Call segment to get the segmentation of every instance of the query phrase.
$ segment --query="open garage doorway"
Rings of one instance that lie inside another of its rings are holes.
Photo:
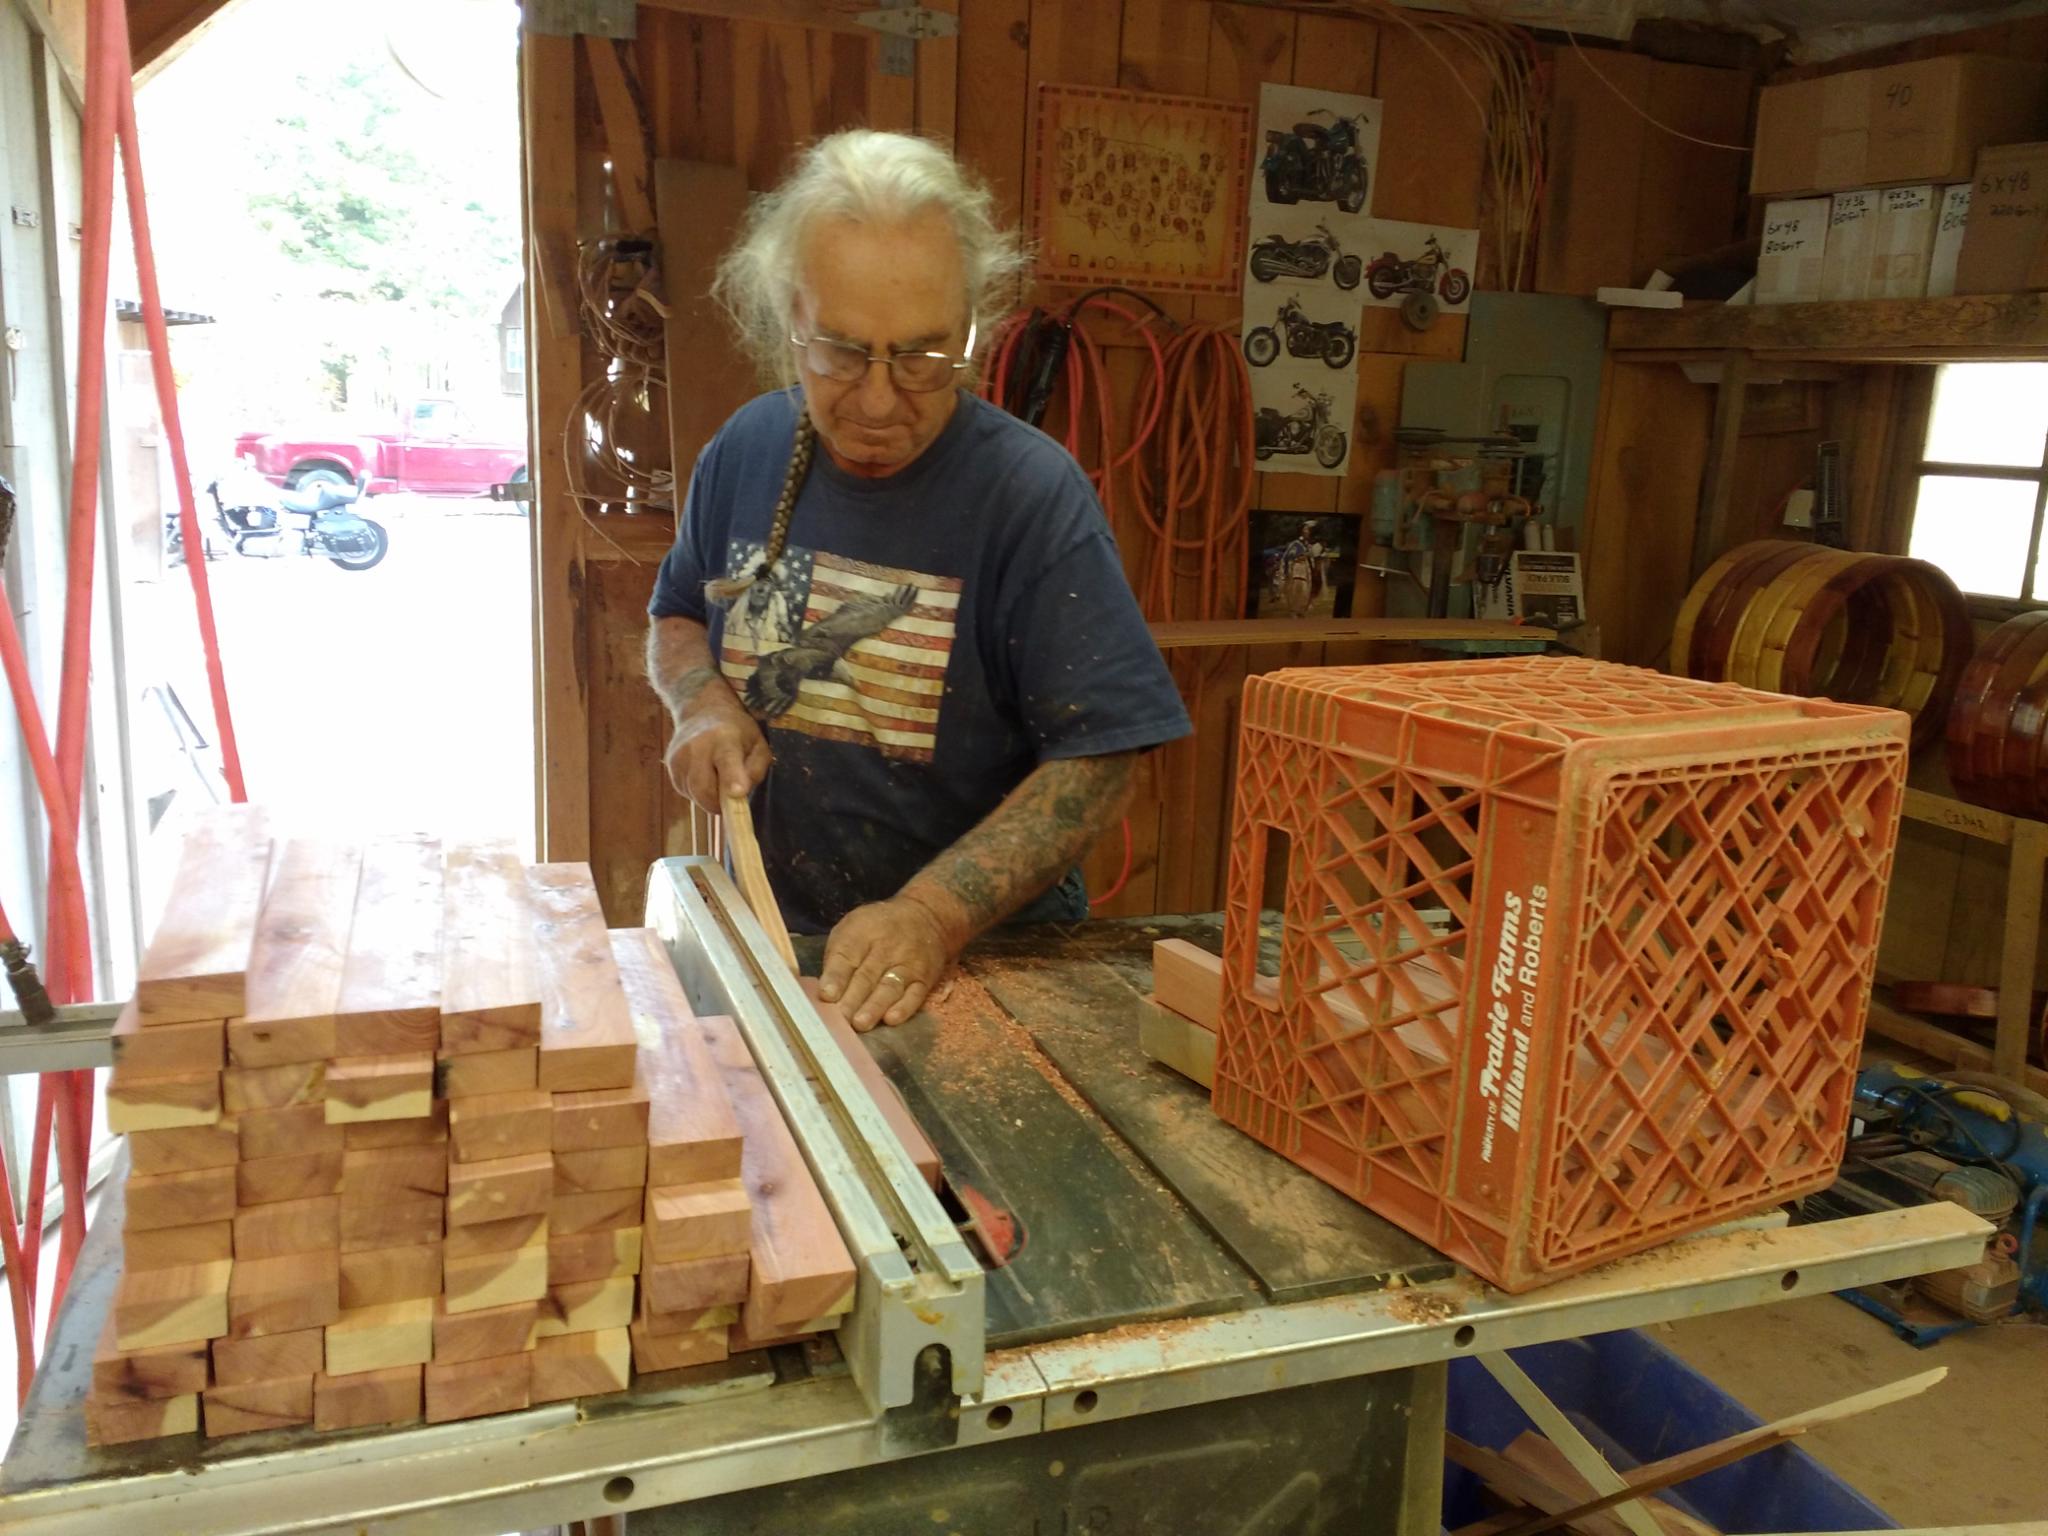
[[[422,828],[450,837],[510,836],[530,857],[534,834],[533,672],[519,169],[516,0],[416,0],[313,7],[296,0],[235,0],[137,96],[152,218],[229,694],[250,799],[320,833]],[[215,734],[183,560],[196,558],[163,514],[174,509],[139,325],[124,325],[113,394],[115,470],[126,524],[123,627],[133,725],[132,775],[146,827],[183,802],[221,795]],[[307,518],[291,508],[350,499]]]

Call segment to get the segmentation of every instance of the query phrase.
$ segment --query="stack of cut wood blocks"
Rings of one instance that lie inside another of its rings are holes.
[[[693,1015],[661,941],[649,930],[608,931],[585,865],[523,865],[509,847],[406,837],[355,844],[271,839],[263,813],[241,807],[210,820],[188,841],[134,998],[116,1026],[107,1121],[130,1145],[122,1271],[86,1398],[87,1439],[98,1445],[194,1431],[213,1436],[305,1424],[329,1430],[452,1420],[625,1388],[634,1374],[697,1365],[832,1328],[853,1303],[853,1265],[803,1159],[732,1021]]]
[[[1140,1048],[1148,1055],[1206,1087],[1213,1087],[1217,1032],[1221,1013],[1222,983],[1221,959],[1184,940],[1161,940],[1153,944],[1154,991],[1150,1000],[1158,1007],[1147,1011],[1140,1023]]]

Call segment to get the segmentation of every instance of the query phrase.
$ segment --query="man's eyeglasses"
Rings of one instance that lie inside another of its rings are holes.
[[[950,386],[958,373],[969,367],[977,334],[971,325],[964,355],[932,351],[899,351],[873,355],[861,346],[820,336],[804,337],[791,335],[791,343],[801,355],[804,366],[817,375],[837,382],[852,383],[863,379],[869,367],[878,362],[887,365],[895,386],[907,392],[933,392]]]

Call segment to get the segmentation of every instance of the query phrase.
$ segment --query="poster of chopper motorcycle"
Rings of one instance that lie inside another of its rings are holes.
[[[1359,235],[1359,249],[1366,257],[1361,295],[1365,303],[1389,308],[1419,302],[1423,296],[1443,312],[1462,313],[1469,308],[1478,251],[1479,231],[1380,219],[1368,219]]]

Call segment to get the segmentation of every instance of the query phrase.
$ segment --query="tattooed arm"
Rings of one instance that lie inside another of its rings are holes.
[[[841,1003],[857,1028],[865,1029],[882,1020],[899,1025],[914,1014],[941,970],[970,940],[1014,913],[1054,884],[1127,809],[1139,752],[1047,761],[1034,770],[998,807],[905,885],[895,898],[856,909],[837,926],[828,941],[820,995]]]
[[[662,617],[651,622],[646,647],[646,665],[650,682],[669,710],[674,727],[664,758],[676,789],[706,810],[718,811],[722,795],[745,795],[766,775],[772,759],[763,734],[716,669],[705,625],[683,617]]]

